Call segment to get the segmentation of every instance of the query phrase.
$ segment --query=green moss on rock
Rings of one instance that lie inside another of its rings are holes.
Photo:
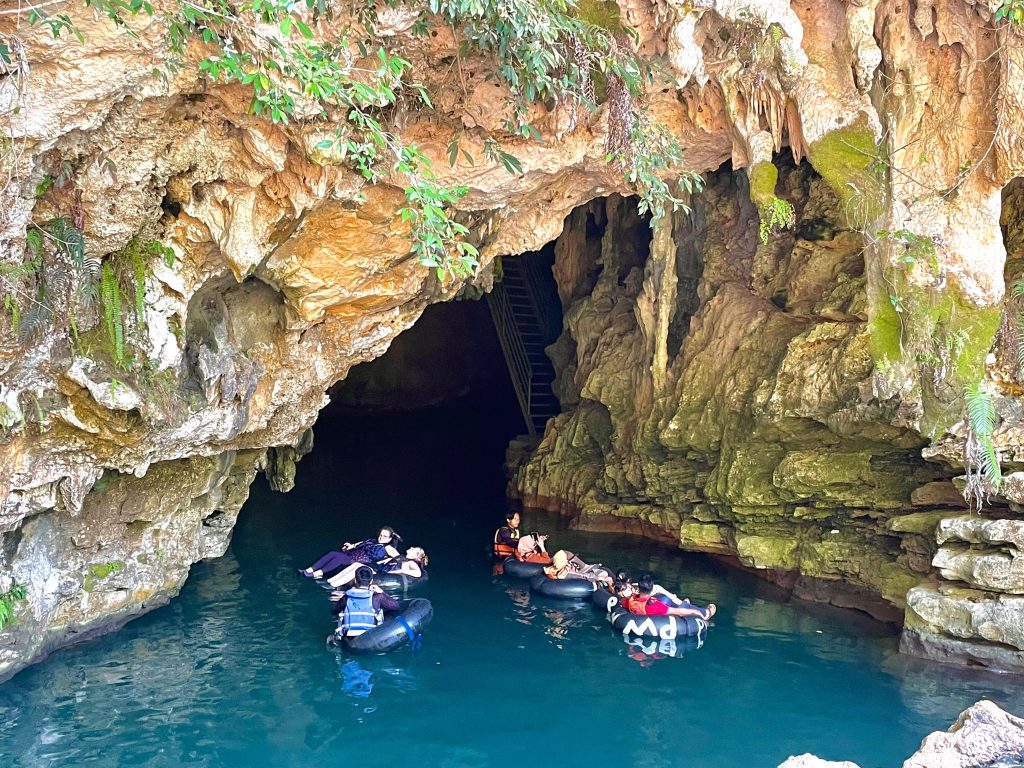
[[[773,163],[765,161],[757,163],[751,168],[749,176],[750,200],[760,208],[769,205],[775,196],[775,192],[778,176],[778,170]]]
[[[866,118],[862,118],[856,124],[830,132],[810,145],[807,156],[816,171],[828,182],[842,202],[842,212],[848,223],[862,227],[877,218],[883,207],[883,186],[875,170],[881,160],[874,134],[868,126]]]
[[[869,328],[870,348],[873,360],[881,367],[898,364],[903,356],[901,343],[902,325],[900,318],[891,301],[886,297],[882,297],[877,301],[874,311],[870,313],[868,324]]]
[[[87,592],[92,592],[98,582],[104,580],[112,574],[124,569],[125,565],[124,561],[109,561],[104,563],[94,564],[89,567],[86,573],[83,585],[83,589]]]
[[[795,570],[799,565],[799,542],[790,535],[769,536],[765,535],[746,535],[738,533],[736,537],[736,550],[738,556],[743,563],[758,569],[772,568],[786,570]]]

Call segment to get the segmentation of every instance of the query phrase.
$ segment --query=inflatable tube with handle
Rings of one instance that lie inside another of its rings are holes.
[[[421,567],[421,576],[415,577],[400,572],[384,573],[376,573],[373,578],[373,583],[379,586],[385,591],[389,593],[405,595],[410,591],[421,587],[429,581],[427,570]]]
[[[597,609],[607,611],[609,621],[615,629],[623,634],[638,637],[650,637],[665,640],[702,635],[707,630],[707,621],[698,617],[648,616],[633,614],[622,607],[617,596],[604,589],[597,589],[591,599]]]
[[[518,578],[532,578],[543,574],[544,565],[540,563],[531,563],[519,561],[514,557],[509,557],[503,562],[504,574],[506,575]]]
[[[357,636],[339,638],[332,634],[333,643],[354,654],[379,654],[391,651],[408,644],[417,647],[419,637],[423,628],[430,623],[433,613],[431,601],[421,598],[413,598],[401,611],[386,618],[382,624]]]
[[[596,588],[594,582],[581,578],[551,579],[544,575],[531,578],[530,586],[532,592],[549,597],[577,599],[589,599]]]

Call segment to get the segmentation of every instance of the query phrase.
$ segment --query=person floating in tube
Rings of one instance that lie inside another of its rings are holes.
[[[599,564],[587,564],[574,554],[563,550],[559,550],[552,556],[552,564],[544,568],[544,574],[550,579],[558,579],[577,578],[589,580],[602,585],[611,585],[613,577],[609,571]]]
[[[372,584],[373,572],[369,566],[363,566],[355,573],[355,586],[342,594],[332,609],[332,613],[340,618],[338,626],[334,633],[334,638],[355,637],[382,624],[384,611],[398,611],[400,607],[399,602],[382,591],[380,587]]]
[[[714,616],[717,610],[716,604],[710,603],[705,610],[686,602],[679,606],[671,606],[653,596],[654,587],[653,577],[649,574],[643,574],[634,586],[627,581],[617,584],[617,593],[622,601],[625,608],[633,614],[644,615],[664,615],[680,617],[687,617],[691,616],[707,620]]]
[[[698,608],[687,598],[680,598],[659,584],[653,583],[651,596],[671,607],[683,607]],[[635,594],[635,586],[629,572],[625,570],[618,570],[613,585],[613,591],[620,599],[620,603],[624,605],[626,598],[630,594]],[[630,591],[627,595],[622,594],[627,587]]]
[[[518,561],[529,563],[537,563],[545,565],[550,565],[552,561],[551,557],[545,549],[545,542],[549,536],[532,533],[520,538],[516,549],[515,556]]]
[[[356,543],[343,543],[339,551],[329,552],[307,568],[298,572],[309,578],[328,578],[355,564],[371,564],[398,557],[400,552],[395,548],[403,540],[390,526],[384,526],[380,530],[376,539],[369,539]]]
[[[492,571],[493,575],[502,575],[504,571],[503,560],[515,555],[520,537],[519,527],[521,520],[519,512],[506,512],[506,524],[497,529],[493,537],[493,549],[494,563]]]
[[[404,556],[392,557],[368,565],[377,573],[386,574],[403,574],[415,578],[420,578],[423,574],[423,569],[428,565],[428,556],[422,547],[409,547]],[[326,579],[332,587],[344,589],[353,582],[356,570],[364,564],[356,563],[330,576]]]

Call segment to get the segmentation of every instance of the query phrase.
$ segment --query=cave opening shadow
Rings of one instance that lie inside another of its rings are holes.
[[[359,366],[329,392],[332,402],[322,411],[314,428],[314,450],[298,464],[295,489],[286,497],[295,523],[320,543],[309,542],[310,550],[333,548],[339,539],[353,541],[373,535],[380,525],[392,525],[400,532],[406,546],[426,546],[433,560],[438,553],[449,563],[463,550],[482,563],[488,538],[506,508],[504,462],[508,442],[526,430],[485,301],[459,301],[429,306],[414,326],[397,337],[384,356]]]

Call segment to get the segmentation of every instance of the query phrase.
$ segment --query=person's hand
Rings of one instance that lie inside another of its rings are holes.
[[[352,548],[354,546],[350,543],[345,542],[341,547],[342,551],[346,551]]]
[[[370,587],[372,592],[377,593],[383,593],[383,592],[382,588],[378,585],[374,584]]]

